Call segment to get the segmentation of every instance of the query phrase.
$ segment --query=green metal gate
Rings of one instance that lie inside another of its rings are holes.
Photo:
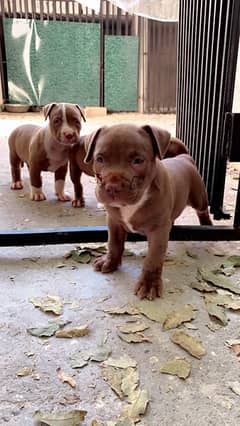
[[[6,18],[4,22],[5,46],[6,50],[9,102],[27,103],[33,105],[43,105],[50,102],[69,102],[95,106],[99,106],[100,83],[99,79],[100,57],[100,25],[96,23],[81,23],[16,19]]]
[[[132,36],[105,36],[105,97],[105,105],[109,111],[137,111],[138,83],[138,37]]]

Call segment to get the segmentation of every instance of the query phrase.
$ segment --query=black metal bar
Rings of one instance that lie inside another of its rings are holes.
[[[209,2],[202,0],[180,0],[179,30],[178,47],[179,62],[178,66],[177,115],[176,120],[177,126],[176,133],[187,145],[191,154],[195,160],[206,185],[209,197],[209,203],[215,219],[226,218],[222,210],[227,159],[226,152],[227,141],[224,137],[224,124],[225,114],[231,111],[232,105],[240,27],[240,0],[213,0]]]
[[[240,227],[240,174],[239,176],[238,185],[238,189],[236,203],[235,211],[234,222],[234,227]]]
[[[37,229],[25,229],[17,231],[0,230],[0,247],[34,246],[41,245],[48,245],[82,243],[107,242],[107,227],[103,226],[97,226],[93,227],[68,227]],[[175,241],[236,241],[240,240],[240,228],[227,227],[221,226],[203,226],[197,225],[195,226],[174,226],[170,234],[170,240]],[[132,234],[128,234],[127,241],[131,242],[144,241],[146,240],[145,236],[131,233]]]

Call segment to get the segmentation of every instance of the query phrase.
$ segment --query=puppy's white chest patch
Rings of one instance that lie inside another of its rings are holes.
[[[68,157],[66,151],[67,150],[61,150],[61,149],[59,150],[49,151],[48,154],[48,158],[49,162],[48,171],[54,172],[60,167],[66,164]]]
[[[44,145],[46,150],[47,157],[49,161],[49,164],[48,171],[54,172],[60,167],[67,163],[68,158],[68,154],[65,146],[62,146],[54,141],[49,127],[46,128],[46,133],[44,141]]]
[[[131,219],[134,215],[144,204],[147,201],[148,197],[147,189],[143,194],[140,200],[136,203],[132,205],[129,205],[120,207],[121,216],[123,221],[129,230],[134,233],[134,232],[138,232],[138,230],[136,230],[132,227],[131,223]]]

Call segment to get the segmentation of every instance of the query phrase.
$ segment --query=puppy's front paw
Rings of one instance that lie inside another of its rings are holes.
[[[70,201],[71,201],[71,198],[69,194],[64,192],[64,188],[65,180],[63,179],[57,179],[55,182],[55,192],[58,200],[63,202]]]
[[[23,188],[23,184],[22,181],[15,181],[17,182],[13,182],[12,181],[11,186],[10,188],[14,190],[18,190]]]
[[[69,194],[62,192],[58,192],[60,193],[56,193],[57,198],[58,200],[63,202],[70,201],[71,201],[71,198]]]
[[[150,272],[146,272],[140,277],[135,287],[135,294],[141,299],[142,299],[146,298],[150,300],[154,300],[157,297],[161,297],[163,293],[163,289],[162,280],[160,277],[156,276],[156,273]]]
[[[110,256],[106,255],[103,255],[95,260],[93,265],[95,270],[98,271],[105,273],[113,272],[113,271],[117,270],[118,267],[120,263],[121,262],[116,259],[112,259]]]
[[[46,198],[45,194],[43,193],[41,188],[39,188],[31,187],[30,198],[31,200],[36,201],[44,201]]]
[[[74,198],[76,199],[72,200],[72,206],[75,208],[80,208],[85,206],[85,202],[83,198],[78,198],[80,199]]]

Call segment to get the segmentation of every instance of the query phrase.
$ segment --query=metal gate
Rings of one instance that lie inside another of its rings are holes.
[[[117,7],[107,0],[102,0],[99,14],[75,1],[65,0],[0,0],[0,40],[1,44],[0,55],[0,67],[3,91],[3,97],[7,102],[8,98],[7,63],[4,41],[3,18],[31,19],[42,21],[49,21],[72,22],[99,24],[101,29],[99,80],[100,92],[99,97],[101,106],[105,106],[105,83],[109,88],[109,80],[105,82],[105,51],[104,40],[105,36],[114,36],[123,37],[127,36],[123,43],[127,44],[127,38],[138,37],[140,46],[139,53],[136,48],[135,57],[137,62],[138,74],[132,84],[129,80],[129,88],[136,87],[138,102],[138,108],[141,112],[152,113],[172,113],[176,111],[176,79],[177,57],[177,23],[153,21],[145,18],[130,14]],[[131,53],[135,41],[129,41],[129,56]],[[117,99],[122,92],[121,87],[115,95]]]
[[[20,81],[28,98],[34,99],[36,105],[41,105],[50,101],[42,95],[42,103],[38,94],[38,85],[37,78],[42,81],[49,81],[46,75],[42,76],[38,65],[34,63],[30,64],[35,76],[35,81],[32,77],[29,85],[29,78],[16,64],[17,60],[21,61],[22,55],[16,40],[11,41],[12,25],[16,26],[19,19],[34,23],[34,27],[42,36],[41,52],[39,49],[35,56],[45,70],[51,73],[51,64],[52,56],[47,54],[50,49],[54,50],[54,44],[56,56],[65,50],[69,57],[66,61],[67,65],[66,74],[71,75],[71,66],[73,70],[78,66],[81,72],[75,74],[80,80],[79,84],[71,82],[77,86],[79,90],[72,90],[74,97],[79,93],[83,93],[83,100],[93,99],[94,102],[89,104],[79,100],[83,105],[97,105],[106,106],[110,111],[112,104],[116,110],[137,111],[138,87],[138,23],[141,18],[132,15],[115,6],[108,1],[102,0],[100,14],[95,14],[94,10],[81,6],[77,1],[63,0],[52,1],[48,0],[34,0],[30,1],[12,0],[6,1],[0,0],[0,6],[1,58],[1,75],[3,79],[3,91],[4,99],[11,102],[8,91],[8,71],[15,80]],[[68,38],[71,37],[71,32],[78,34],[83,31],[83,37],[76,35],[76,39],[81,48],[79,56],[74,57],[73,52],[64,46],[64,42],[70,45]],[[119,75],[119,82],[123,81],[125,85],[115,86],[112,77],[116,77],[121,71],[118,66],[120,59],[125,60],[126,64],[130,64],[129,57],[135,65],[124,69],[124,75]],[[109,54],[105,55],[106,48],[111,42],[114,48],[116,65],[109,62]],[[64,101],[64,90],[65,84],[63,84],[63,91],[57,90],[50,85],[50,90],[44,89],[49,97],[55,89],[56,93],[55,99],[60,96]],[[94,74],[91,82],[91,73],[83,68],[88,64],[87,58],[93,62],[88,65],[94,67]],[[63,30],[65,38],[59,37],[59,43],[55,43],[55,33],[61,31],[61,26],[65,26]],[[89,86],[84,97],[84,90],[81,86],[81,74]],[[60,74],[56,79],[60,87],[61,81],[65,82],[64,74],[57,69]],[[94,52],[90,48],[94,40]],[[28,60],[34,61],[32,53]],[[116,109],[116,98],[120,104]],[[127,69],[129,71],[127,80],[126,75]],[[49,42],[44,44],[46,37]],[[45,61],[51,62],[46,66]],[[91,28],[94,33],[91,37]],[[124,48],[119,49],[122,43]],[[120,92],[122,98],[118,97]]]
[[[154,20],[149,20],[147,26],[148,30],[147,35],[147,50],[148,64],[146,74],[146,86],[144,104],[144,112],[151,113],[176,113],[176,86],[177,64],[177,34],[178,26],[177,22],[162,22]]]
[[[217,220],[226,217],[222,209],[226,168],[230,145],[229,134],[230,122],[227,113],[232,112],[233,95],[240,29],[240,0],[213,0],[209,1],[201,0],[180,0],[179,34],[178,53],[178,80],[177,103],[177,134],[187,145],[199,168],[207,187],[212,212]]]

